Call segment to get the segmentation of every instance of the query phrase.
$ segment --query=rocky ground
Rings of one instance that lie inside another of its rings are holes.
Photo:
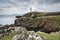
[[[51,16],[48,16],[50,17],[43,15],[45,14],[40,14],[38,11],[38,15],[36,12],[31,12],[33,13],[29,13],[22,16],[16,16],[16,20],[15,20],[14,24],[6,25],[2,26],[1,24],[0,27],[0,38],[2,38],[6,36],[9,36],[9,38],[11,33],[14,33],[14,35],[12,36],[11,37],[14,37],[10,39],[9,40],[44,40],[40,35],[35,32],[41,31],[39,32],[44,32],[50,34],[53,32],[57,32],[60,31],[60,30],[59,26],[58,28],[56,24],[53,20],[50,19]],[[0,39],[3,40],[8,40],[8,39]],[[43,16],[44,16],[44,17],[43,18]],[[52,17],[53,17],[53,16],[52,15]],[[45,17],[46,17],[46,18],[45,19]]]

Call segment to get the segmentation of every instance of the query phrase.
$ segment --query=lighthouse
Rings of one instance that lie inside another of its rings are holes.
[[[32,7],[30,7],[30,12],[32,12]]]

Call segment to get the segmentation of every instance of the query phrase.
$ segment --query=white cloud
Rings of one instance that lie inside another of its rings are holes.
[[[26,12],[29,12],[29,8],[32,7],[33,11],[42,11],[42,12],[48,12],[48,11],[60,11],[60,3],[54,3],[54,4],[52,4],[53,0],[28,0],[28,1],[27,0],[8,0],[8,2],[7,3],[0,3],[0,10],[2,10],[0,11],[0,16],[1,14],[25,14]],[[7,1],[7,0],[6,0]]]

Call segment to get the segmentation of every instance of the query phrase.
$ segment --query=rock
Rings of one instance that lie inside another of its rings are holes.
[[[17,33],[16,34],[26,33],[27,31],[27,29],[23,27],[15,27],[15,30],[13,30]]]
[[[58,29],[57,27],[53,21],[51,19],[47,18],[34,18],[36,19],[26,17],[26,18],[21,17],[21,18],[15,20],[15,25],[18,26],[22,26],[26,28],[28,30],[40,31],[48,33],[52,32],[59,31],[59,27]]]
[[[0,34],[0,38],[2,38],[4,35],[5,34]]]
[[[43,40],[40,36],[33,31],[27,31],[26,33],[22,33],[14,36],[12,40]]]
[[[21,16],[16,16],[16,18],[19,18],[23,16]]]
[[[60,34],[60,31],[59,32]]]

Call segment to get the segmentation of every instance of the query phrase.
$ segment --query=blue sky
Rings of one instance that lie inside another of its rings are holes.
[[[46,12],[53,12],[60,11],[60,0],[0,0],[0,15],[4,15],[17,14],[26,14],[24,13],[29,12],[29,8],[32,7],[33,11],[37,11]]]

